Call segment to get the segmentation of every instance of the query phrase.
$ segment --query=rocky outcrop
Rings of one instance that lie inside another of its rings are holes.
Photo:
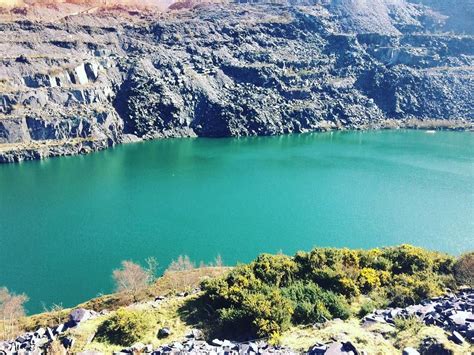
[[[417,317],[426,324],[441,327],[451,335],[450,340],[457,344],[461,344],[465,342],[474,343],[474,290],[467,289],[456,294],[447,294],[443,296],[423,301],[422,303],[404,308],[393,308],[375,311],[362,319],[362,327],[369,327],[376,323],[383,323],[393,325],[395,318]],[[154,348],[152,344],[134,343],[117,353],[126,354],[142,353],[147,354],[206,353],[259,354],[294,354],[301,353],[289,347],[272,345],[265,339],[250,340],[241,342],[224,339],[206,339],[205,335],[201,329],[192,328],[181,341],[174,341]],[[53,340],[59,340],[64,347],[70,350],[75,343],[75,339],[68,330],[73,329],[90,320],[108,314],[106,310],[99,312],[78,308],[70,313],[68,321],[53,328],[40,328],[33,332],[25,333],[12,340],[0,342],[0,354],[6,353],[21,352],[41,353]],[[364,353],[348,340],[334,340],[315,343],[303,353],[310,355],[335,354],[356,354]],[[435,339],[427,338],[420,344],[420,349],[404,348],[403,354],[419,354],[444,353],[444,345]],[[159,296],[153,300],[146,302],[154,308],[158,308],[171,297]],[[173,334],[173,329],[166,327],[157,330],[157,337],[163,340]],[[195,289],[190,292],[177,293],[176,297],[186,297],[190,295],[199,293],[201,289]],[[321,329],[326,324],[318,324]]]
[[[52,328],[48,327],[43,327],[39,328],[35,331],[25,333],[9,341],[0,341],[0,354],[19,354],[23,353],[34,354],[42,354],[50,343],[56,340],[60,340],[63,345],[68,349],[72,347],[76,339],[67,336],[63,336],[67,330],[77,327],[81,322],[98,317],[102,314],[91,310],[86,310],[82,308],[78,308],[71,312],[69,319],[66,323],[62,323]]]
[[[396,308],[381,310],[377,310],[373,313],[366,316],[363,321],[367,325],[380,322],[385,323],[394,324],[396,317],[401,318],[414,317],[418,318],[427,325],[434,325],[442,328],[451,334],[451,340],[460,345],[466,341],[474,344],[474,290],[470,289],[456,294],[451,294],[427,300],[420,304],[411,306],[404,308]]]
[[[427,126],[472,128],[474,119],[474,36],[469,26],[452,26],[448,16],[453,12],[435,1],[377,0],[369,3],[361,0],[316,0],[308,2],[286,2],[281,5],[251,4],[202,5],[189,10],[159,14],[137,12],[132,15],[110,10],[98,10],[94,14],[80,13],[55,22],[33,21],[27,15],[17,15],[17,21],[0,23],[0,62],[0,163],[88,152],[126,142],[163,137],[203,136],[207,137],[272,135],[334,129],[357,129],[410,126],[414,120]],[[467,0],[458,6],[472,12]]]

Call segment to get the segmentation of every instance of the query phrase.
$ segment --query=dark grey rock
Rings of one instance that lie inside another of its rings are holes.
[[[172,332],[171,331],[169,328],[165,327],[164,327],[160,329],[159,328],[158,335],[157,333],[158,338],[164,338],[170,336]]]
[[[3,59],[1,74],[10,87],[0,94],[0,145],[9,144],[0,154],[2,163],[75,154],[84,154],[125,142],[157,138],[199,136],[210,137],[272,135],[338,129],[433,126],[443,128],[472,128],[474,116],[473,48],[472,11],[467,5],[439,6],[439,0],[412,0],[392,2],[378,1],[372,6],[362,6],[362,1],[290,1],[281,6],[266,3],[250,4],[227,3],[201,6],[183,14],[139,14],[135,17],[77,14],[72,21],[46,26],[41,21],[27,28],[14,19],[3,25],[0,45],[8,50]],[[93,44],[79,45],[91,32],[108,34],[94,36]],[[50,38],[55,38],[56,46],[49,46]],[[35,144],[46,141],[57,144]],[[427,6],[412,4],[421,1]],[[53,69],[50,57],[55,57]],[[94,53],[101,56],[90,59]]]
[[[465,341],[461,334],[458,332],[453,330],[451,340],[452,340],[457,344],[463,344]]]
[[[62,345],[67,349],[72,348],[75,342],[75,338],[71,337],[66,337],[61,340]]]

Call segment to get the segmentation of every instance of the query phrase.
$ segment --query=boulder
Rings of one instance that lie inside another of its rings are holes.
[[[67,349],[72,348],[75,342],[75,338],[71,337],[66,337],[61,340],[61,344]]]
[[[137,352],[141,352],[145,347],[145,344],[141,343],[142,342],[137,342],[127,349],[129,350],[133,353]]]
[[[218,346],[222,346],[223,343],[224,342],[218,339],[213,339],[211,343],[213,345]]]
[[[46,329],[41,327],[42,328],[38,328],[35,333],[35,334],[37,337],[41,337],[45,335],[46,331]]]
[[[451,340],[457,344],[463,344],[465,341],[463,337],[459,332],[455,331],[453,331],[451,336],[450,339]]]
[[[316,344],[314,345],[308,349],[308,355],[320,355],[325,354],[326,350],[327,350],[328,346],[323,344]]]
[[[405,355],[420,355],[420,353],[415,349],[411,347],[406,347],[405,349],[404,347],[402,354]]]
[[[159,329],[158,334],[157,333],[158,338],[164,338],[170,336],[172,333],[170,329],[166,327],[162,327],[164,328]]]
[[[53,340],[55,340],[55,336],[51,328],[47,327],[46,330],[46,335],[48,339],[52,341]]]
[[[69,316],[71,321],[72,322],[76,325],[89,319],[91,315],[90,311],[87,310],[83,308],[77,308],[71,312]]]
[[[55,329],[55,333],[57,334],[60,334],[66,330],[66,326],[63,324],[58,325]]]

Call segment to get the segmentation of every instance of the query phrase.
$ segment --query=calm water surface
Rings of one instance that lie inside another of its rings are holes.
[[[219,252],[227,264],[249,261],[261,252],[279,252],[291,253],[316,246],[366,248],[409,243],[456,254],[474,248],[474,134],[465,132],[439,132],[435,134],[413,131],[382,131],[313,134],[264,138],[226,139],[181,139],[156,141],[124,146],[91,155],[0,166],[0,283],[17,292],[26,292],[30,297],[29,312],[40,312],[42,302],[48,305],[54,302],[70,306],[112,289],[111,271],[124,259],[142,261],[149,256],[155,256],[163,267],[180,254],[187,254],[195,261],[211,261]]]

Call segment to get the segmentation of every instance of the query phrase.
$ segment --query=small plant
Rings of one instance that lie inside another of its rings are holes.
[[[368,300],[364,302],[363,302],[358,312],[358,317],[362,318],[368,314],[372,313],[376,308],[374,301]]]
[[[404,331],[408,331],[414,334],[418,333],[421,329],[423,325],[422,321],[418,318],[414,316],[413,316],[405,318],[399,317],[394,318],[394,323],[395,327],[399,332]]]
[[[148,313],[141,311],[134,311],[122,308],[113,315],[102,323],[98,328],[97,337],[102,340],[115,344],[125,346],[133,344],[141,339],[152,330],[155,324],[152,316]]]

